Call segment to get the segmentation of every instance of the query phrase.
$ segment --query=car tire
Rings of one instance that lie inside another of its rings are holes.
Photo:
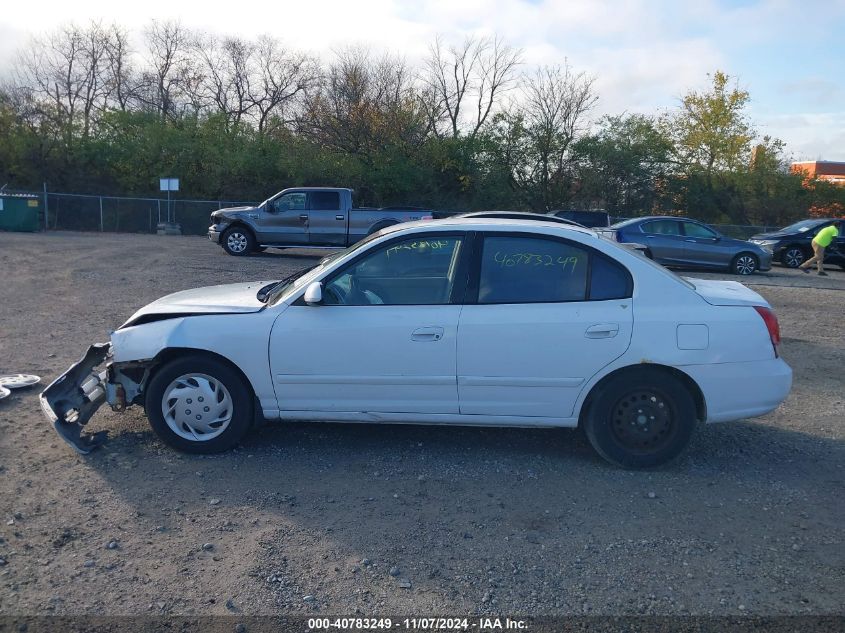
[[[755,272],[759,269],[759,260],[755,254],[747,252],[742,252],[735,256],[731,263],[730,271],[735,274],[744,276],[753,274]]]
[[[688,389],[680,380],[663,371],[647,368],[642,368],[612,377],[601,386],[593,399],[584,422],[586,436],[597,453],[611,463],[629,469],[652,468],[665,465],[676,459],[688,446],[697,425],[697,417],[695,403]]]
[[[790,268],[796,268],[802,264],[807,258],[806,254],[801,247],[793,245],[785,248],[781,256],[781,264]]]
[[[222,234],[220,243],[227,254],[234,256],[245,256],[252,252],[256,247],[256,241],[251,231],[241,226],[235,226],[229,228]]]
[[[145,410],[152,429],[164,443],[183,452],[199,454],[217,453],[230,449],[238,443],[251,427],[254,414],[252,389],[240,373],[222,361],[210,356],[198,354],[178,358],[161,367],[150,380],[146,389]]]

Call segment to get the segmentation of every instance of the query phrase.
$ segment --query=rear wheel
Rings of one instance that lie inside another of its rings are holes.
[[[751,275],[758,269],[759,265],[757,257],[751,253],[744,252],[739,254],[732,260],[731,267],[731,272],[740,275]]]
[[[145,400],[146,413],[153,430],[168,445],[182,451],[192,453],[214,453],[224,451],[236,445],[250,428],[253,417],[253,400],[251,388],[239,373],[220,360],[205,355],[193,355],[174,360],[161,368],[149,382]]]
[[[796,268],[806,260],[806,256],[802,248],[795,246],[790,246],[785,249],[781,257],[782,264],[790,268]]]
[[[250,230],[244,228],[239,226],[228,228],[221,237],[221,244],[226,252],[230,255],[237,256],[242,256],[247,255],[255,249],[256,245],[256,241]]]
[[[689,444],[697,423],[694,399],[684,384],[670,374],[652,369],[639,369],[612,378],[600,387],[590,407],[584,430],[594,449],[607,461],[626,468],[645,468],[661,466],[677,458]]]

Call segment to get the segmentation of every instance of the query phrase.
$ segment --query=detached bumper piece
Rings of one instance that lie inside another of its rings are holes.
[[[103,363],[109,355],[111,348],[110,343],[91,345],[82,359],[73,365],[46,388],[40,395],[40,405],[46,417],[53,425],[59,436],[80,454],[87,454],[104,443],[107,437],[107,431],[83,435],[81,431],[96,411],[106,400],[106,386],[108,369],[97,372],[96,367]]]

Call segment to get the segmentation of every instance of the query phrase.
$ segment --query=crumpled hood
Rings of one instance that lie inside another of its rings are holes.
[[[130,326],[143,317],[154,315],[166,315],[170,316],[212,314],[232,314],[258,312],[266,306],[256,298],[259,289],[273,282],[269,281],[254,282],[221,285],[197,288],[167,295],[145,306],[131,316],[122,327]]]
[[[223,209],[219,209],[211,213],[212,222],[218,222],[223,218],[227,218],[231,219],[237,217],[239,213],[254,211],[258,207],[250,206],[241,206],[239,207],[228,207]]]

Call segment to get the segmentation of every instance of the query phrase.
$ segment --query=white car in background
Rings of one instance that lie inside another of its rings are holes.
[[[92,346],[84,358],[41,393],[42,408],[61,436],[83,454],[103,441],[103,434],[81,436],[82,428],[103,401],[119,411],[132,404],[144,406],[153,430],[170,446],[193,453],[219,452],[237,444],[257,419],[543,427],[582,427],[600,456],[623,467],[652,467],[671,461],[685,449],[697,424],[761,416],[779,406],[791,388],[791,369],[778,355],[779,333],[777,320],[766,300],[738,282],[687,280],[587,229],[534,221],[458,218],[390,227],[290,279],[272,283],[245,283],[204,288],[169,295],[139,310],[111,336],[110,343]]]

